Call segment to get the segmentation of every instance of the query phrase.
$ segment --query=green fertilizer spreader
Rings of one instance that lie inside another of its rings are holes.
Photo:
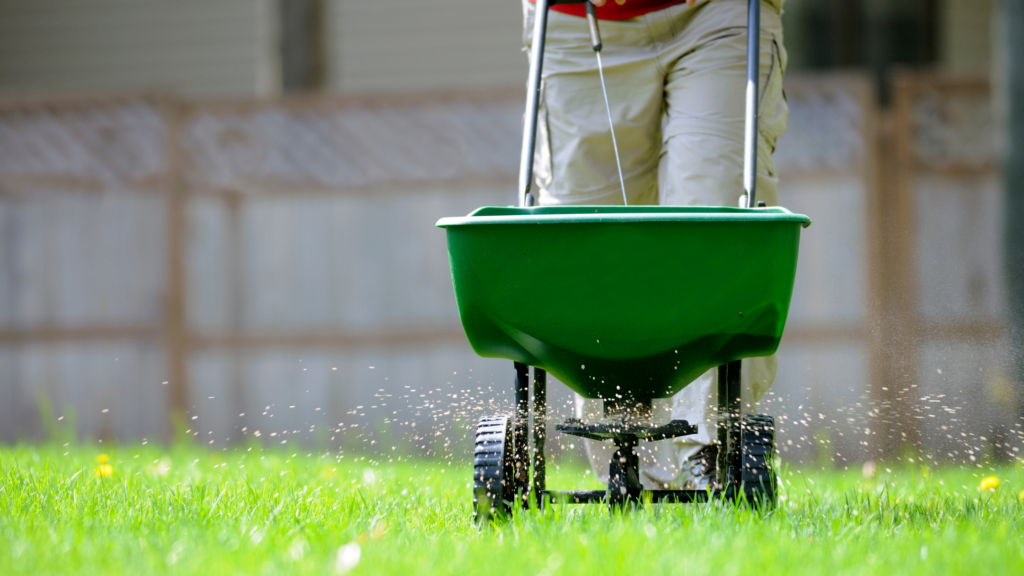
[[[471,346],[480,356],[511,359],[515,366],[515,406],[507,413],[483,417],[478,424],[474,460],[474,517],[481,523],[531,504],[604,502],[616,508],[631,502],[693,502],[716,498],[740,498],[770,506],[775,501],[774,426],[771,416],[740,414],[740,359],[775,354],[783,334],[795,278],[801,228],[811,225],[808,217],[780,208],[755,204],[753,178],[746,178],[741,203],[759,207],[585,206],[535,207],[530,193],[538,90],[547,8],[559,0],[538,0],[522,165],[520,207],[483,207],[464,217],[442,218],[436,225],[446,230],[451,271],[460,317]],[[673,396],[706,371],[718,368],[718,478],[711,490],[643,490],[639,478],[638,443],[695,434],[696,427],[682,419],[660,424],[651,420],[651,400]],[[595,491],[549,491],[545,487],[546,377],[549,372],[583,397],[603,400],[605,418],[595,423],[572,419],[555,426],[557,431],[589,439],[615,442],[617,449],[610,463],[608,489]],[[757,79],[757,59],[748,59],[748,71]],[[532,480],[528,427],[532,411]],[[757,17],[758,0],[750,0],[751,15]],[[529,367],[533,367],[531,411]],[[588,11],[596,34],[596,20]]]

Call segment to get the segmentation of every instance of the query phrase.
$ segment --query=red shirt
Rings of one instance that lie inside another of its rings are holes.
[[[682,3],[686,0],[629,0],[623,5],[619,5],[613,0],[608,0],[604,6],[596,8],[597,18],[605,20],[625,20],[633,18],[674,5]],[[552,7],[553,10],[581,17],[585,16],[585,6],[582,2],[578,4],[558,5]]]

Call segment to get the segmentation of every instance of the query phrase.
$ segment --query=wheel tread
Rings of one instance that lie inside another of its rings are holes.
[[[475,522],[482,525],[495,516],[506,516],[510,514],[515,497],[513,489],[514,472],[513,419],[506,415],[482,417],[478,422],[474,452],[473,493],[473,517]]]
[[[742,423],[741,481],[744,493],[750,502],[759,501],[773,507],[776,499],[776,478],[772,468],[775,449],[774,420],[771,416],[764,414],[744,416]]]

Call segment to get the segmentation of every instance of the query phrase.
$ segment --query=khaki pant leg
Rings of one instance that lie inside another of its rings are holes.
[[[542,81],[534,171],[539,203],[543,205],[623,204],[612,140],[594,52],[591,47],[586,19],[551,11],[549,15]],[[661,145],[660,122],[663,103],[663,77],[655,62],[656,55],[646,25],[638,19],[623,21],[602,21],[601,26],[606,81],[627,192],[631,204],[656,203],[658,158]],[[531,46],[535,4],[524,0],[525,25],[524,39],[527,49]]]
[[[595,56],[591,48],[585,19],[552,11],[549,16],[534,172],[541,205],[621,205],[623,201]],[[655,55],[645,22],[638,20],[601,23],[606,82],[630,205],[652,205],[658,202],[657,179],[663,94],[663,76],[655,63]],[[638,447],[644,484],[647,489],[664,487],[676,478],[675,455],[670,445],[655,447],[649,444]],[[614,452],[613,444],[582,439],[595,474],[607,483],[608,465]],[[602,402],[576,395],[576,415],[588,421],[600,420],[603,414]],[[531,45],[535,5],[524,0],[524,44]],[[658,401],[665,421],[670,417],[670,400]]]
[[[661,153],[659,164],[659,198],[662,205],[736,206],[742,193],[744,114],[746,75],[746,2],[742,0],[716,0],[701,6],[692,16],[679,40],[661,56],[661,63],[667,67]],[[768,5],[762,9],[757,198],[770,206],[777,204],[777,174],[771,157],[777,139],[785,130],[788,113],[781,83],[786,63],[780,14]]]
[[[715,0],[694,14],[679,42],[667,55],[671,66],[666,78],[666,108],[659,173],[659,201],[665,205],[718,205],[735,206],[742,192],[744,111],[746,68],[746,1]],[[785,129],[788,111],[782,89],[782,81],[786,60],[780,15],[776,9],[767,4],[762,10],[757,197],[770,205],[777,205],[777,175],[771,156],[777,139]],[[675,439],[680,465],[706,445],[716,440],[713,426],[716,415],[717,370],[710,370],[673,398],[673,417],[698,424],[698,435]],[[742,384],[745,407],[750,411],[773,382],[777,364],[776,356],[743,360]]]

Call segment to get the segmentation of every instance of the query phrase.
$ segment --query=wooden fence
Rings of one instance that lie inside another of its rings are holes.
[[[308,97],[268,101],[181,101],[161,96],[0,102],[0,369],[0,439],[43,435],[49,406],[54,418],[75,416],[79,435],[126,438],[167,438],[176,413],[190,434],[210,444],[245,438],[327,440],[343,429],[370,449],[386,428],[424,444],[459,441],[452,424],[508,399],[508,362],[476,358],[464,340],[451,293],[443,234],[431,227],[440,216],[466,213],[480,205],[513,202],[522,104],[520,94],[476,93],[380,98]],[[791,123],[776,152],[782,203],[815,219],[803,239],[793,306],[780,357],[779,379],[764,405],[779,417],[783,449],[792,460],[855,461],[898,452],[902,441],[958,456],[967,453],[949,426],[979,439],[994,420],[1003,337],[998,249],[998,189],[991,146],[992,125],[986,83],[972,79],[909,75],[897,82],[893,113],[876,111],[871,83],[858,75],[787,78]],[[558,415],[568,410],[569,393],[556,385],[551,395]],[[933,401],[952,385],[962,400]]]

